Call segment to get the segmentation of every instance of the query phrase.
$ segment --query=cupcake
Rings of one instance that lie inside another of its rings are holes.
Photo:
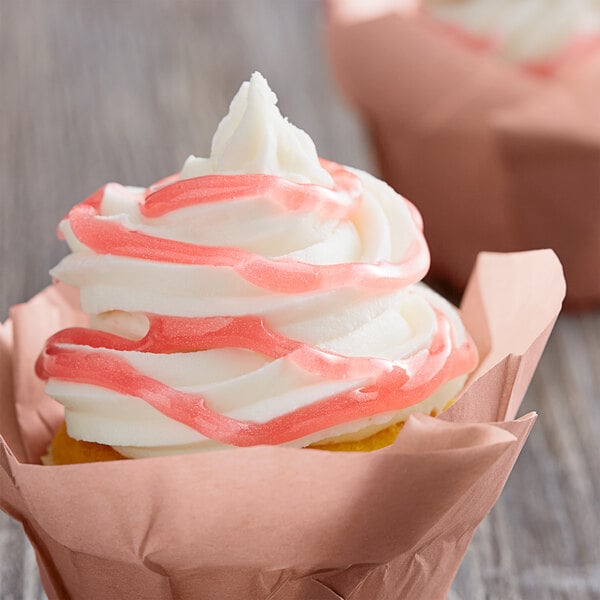
[[[590,0],[423,0],[408,7],[400,0],[377,3],[367,14],[355,2],[329,0],[327,40],[334,71],[341,88],[360,113],[371,136],[383,179],[412,199],[424,218],[432,261],[430,275],[459,291],[464,289],[479,251],[513,252],[548,247],[555,249],[564,267],[568,286],[567,307],[580,310],[600,305],[600,190],[597,181],[599,138],[597,99],[600,93],[600,5]]]
[[[474,531],[497,500],[534,423],[535,415],[515,416],[565,295],[560,263],[551,251],[480,255],[461,304],[461,316],[473,343],[451,306],[417,282],[428,267],[417,211],[383,184],[362,173],[318,159],[308,138],[279,117],[265,82],[257,74],[242,90],[218,131],[210,160],[190,158],[180,174],[145,190],[109,185],[73,210],[60,227],[74,251],[53,273],[78,289],[55,283],[25,304],[12,307],[9,320],[0,326],[0,508],[20,522],[33,546],[48,598],[176,600],[251,598],[258,600],[391,600],[399,597],[420,600],[445,597]],[[39,460],[54,437],[51,457],[57,462],[93,461],[45,467]],[[44,382],[32,375],[38,357],[38,370],[61,405],[43,393]],[[330,449],[372,449],[393,442],[374,452],[334,452]],[[462,379],[475,362],[474,345],[481,357],[462,388]],[[436,418],[431,417],[455,397],[458,401]],[[148,457],[137,460],[110,460],[128,455]],[[78,294],[89,317],[78,309]]]
[[[418,210],[386,184],[362,171],[320,159],[309,136],[282,117],[276,105],[278,99],[258,72],[239,90],[213,136],[210,158],[188,157],[180,172],[143,189],[109,183],[72,209],[58,227],[72,251],[51,273],[54,279],[79,289],[82,310],[90,316],[90,327],[61,330],[49,339],[37,363],[37,374],[46,381],[45,392],[64,406],[65,422],[53,439],[47,461],[54,464],[170,455],[236,447],[279,445],[337,450],[375,450],[393,442],[411,413],[435,416],[451,406],[477,362],[477,350],[454,307],[420,282],[430,263]]]

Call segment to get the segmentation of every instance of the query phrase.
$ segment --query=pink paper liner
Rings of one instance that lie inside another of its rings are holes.
[[[464,287],[478,252],[491,250],[504,252],[553,247],[564,266],[568,285],[567,308],[584,309],[600,305],[600,122],[596,100],[600,97],[600,53],[596,47],[564,57],[552,75],[541,77],[456,40],[418,14],[407,15],[386,7],[378,14],[358,15],[342,0],[329,0],[327,15],[327,44],[335,76],[342,90],[360,112],[371,135],[383,178],[416,204],[422,214],[432,257],[431,275],[459,289]]]
[[[84,319],[61,288],[52,286],[28,303],[14,308],[0,331],[0,507],[22,523],[35,551],[48,598],[197,599],[200,593],[207,598],[390,600],[394,598],[428,599],[445,597],[475,528],[495,503],[535,420],[535,414],[513,419],[558,312],[565,290],[560,264],[551,250],[508,255],[482,254],[463,301],[464,318],[481,352],[481,362],[456,405],[437,419],[422,415],[411,417],[393,446],[371,453],[341,453],[266,446],[151,459],[53,467],[35,465],[61,415],[33,377],[33,362],[45,338],[58,329]]]

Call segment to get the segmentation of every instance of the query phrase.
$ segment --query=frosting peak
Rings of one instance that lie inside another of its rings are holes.
[[[277,96],[270,88],[266,80],[259,72],[255,72],[248,81],[243,83],[230,104],[229,111],[219,124],[212,140],[210,158],[188,157],[181,172],[182,179],[212,174],[258,173],[278,176],[301,183],[312,183],[330,187],[334,184],[331,176],[320,164],[315,145],[309,135],[292,124],[282,116],[277,106]]]

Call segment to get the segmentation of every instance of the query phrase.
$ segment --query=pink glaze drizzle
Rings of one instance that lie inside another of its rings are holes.
[[[321,159],[321,163],[333,177],[335,185],[332,189],[320,185],[297,183],[278,176],[262,174],[224,175],[210,175],[175,181],[163,180],[168,183],[155,190],[156,184],[152,187],[140,209],[142,215],[149,218],[155,218],[186,207],[203,204],[262,197],[267,197],[276,202],[285,210],[296,212],[314,212],[326,218],[349,219],[357,209],[362,197],[362,184],[357,176],[335,163]]]
[[[108,333],[80,328],[63,330],[50,338],[36,366],[39,377],[100,386],[118,393],[141,398],[166,416],[190,427],[206,437],[228,444],[239,446],[285,443],[337,425],[380,413],[402,409],[424,400],[442,383],[474,368],[475,352],[470,341],[458,348],[454,345],[450,324],[444,315],[437,312],[438,329],[430,348],[419,352],[407,359],[396,361],[366,357],[344,357],[285,337],[270,329],[261,318],[253,317],[209,318],[185,318],[151,315],[148,333],[140,340],[130,340]],[[237,420],[220,414],[211,409],[203,396],[182,392],[136,371],[124,357],[116,356],[103,350],[166,353],[225,347],[246,348],[276,358],[287,357],[305,370],[323,378],[342,379],[365,378],[373,383],[335,395],[263,423]]]
[[[338,288],[351,285],[379,291],[399,289],[421,279],[429,268],[429,253],[422,232],[422,222],[417,210],[401,196],[399,200],[406,202],[415,226],[416,237],[401,263],[350,263],[326,265],[315,265],[291,259],[270,259],[235,247],[206,246],[151,236],[138,231],[132,231],[113,221],[100,218],[99,190],[87,200],[74,207],[67,217],[74,235],[84,244],[99,254],[108,254],[152,261],[191,265],[206,265],[232,268],[247,281],[261,288],[282,293],[299,293]],[[250,175],[207,176],[173,182],[167,177],[165,185],[151,188],[141,209],[142,214],[151,219],[194,204],[267,196],[292,211],[316,211],[329,217],[349,219],[357,208],[361,197],[361,185],[357,177],[339,165],[326,161],[322,162],[334,179],[336,187],[332,189],[314,185],[294,183],[278,177],[258,174]]]

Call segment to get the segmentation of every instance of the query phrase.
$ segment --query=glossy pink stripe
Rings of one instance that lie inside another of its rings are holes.
[[[542,76],[551,76],[567,63],[572,61],[581,60],[590,55],[600,50],[600,34],[590,34],[588,35],[580,35],[555,57],[542,61],[524,62],[523,66],[526,70]]]
[[[84,328],[72,328],[63,330],[55,334],[47,341],[46,352],[51,353],[65,345],[86,346],[97,349],[102,348],[118,351],[146,352],[156,354],[166,354],[178,352],[188,352],[220,348],[243,348],[274,358],[288,357],[305,370],[326,379],[350,379],[376,377],[400,367],[407,372],[407,377],[413,372],[421,359],[417,355],[409,361],[393,361],[370,357],[349,357],[322,350],[316,347],[286,337],[268,327],[263,318],[252,316],[192,318],[149,315],[149,332],[140,340],[130,340],[110,333]],[[43,360],[40,361],[38,374],[43,377]],[[443,317],[438,314],[438,324]]]
[[[211,175],[174,181],[165,180],[166,184],[149,193],[140,209],[141,214],[148,218],[156,218],[185,207],[197,205],[261,197],[267,197],[275,201],[284,209],[288,211],[315,212],[324,218],[341,219],[349,219],[357,209],[362,196],[362,185],[359,178],[349,171],[334,163],[321,161],[334,179],[335,186],[331,189],[319,185],[297,183],[278,176],[259,174],[227,175]]]
[[[99,218],[98,191],[90,199],[74,207],[67,216],[72,230],[79,240],[98,254],[108,254],[152,261],[190,265],[203,265],[232,268],[247,281],[261,288],[282,293],[302,293],[351,286],[363,287],[379,291],[390,291],[404,287],[421,279],[429,268],[429,252],[423,235],[421,218],[414,206],[399,196],[399,201],[406,202],[415,225],[416,237],[402,263],[350,263],[327,265],[316,265],[291,259],[271,259],[234,247],[205,246],[156,237],[137,231],[132,231],[109,219]],[[154,216],[165,214],[171,201],[173,210],[196,203],[231,200],[238,193],[256,196],[257,186],[261,187],[260,193],[266,193],[267,186],[291,210],[312,210],[318,207],[326,212],[351,213],[354,202],[339,204],[333,197],[335,192],[325,187],[291,183],[280,178],[259,175],[213,176],[180,181],[166,185],[148,196],[144,210]],[[357,178],[340,166],[325,163],[340,186],[353,198],[358,193]],[[235,194],[228,188],[219,186],[233,186]]]
[[[205,398],[176,390],[135,370],[125,358],[90,347],[65,347],[60,344],[89,342],[118,350],[136,346],[163,352],[178,336],[165,335],[162,342],[158,330],[137,342],[98,332],[80,329],[67,330],[52,337],[37,364],[38,374],[42,377],[99,386],[123,394],[141,398],[166,416],[191,427],[208,438],[238,446],[285,443],[337,425],[384,412],[399,410],[417,403],[429,396],[441,383],[473,368],[475,356],[470,343],[458,348],[453,347],[450,324],[444,316],[438,315],[439,328],[431,348],[405,361],[395,362],[363,358],[359,368],[372,367],[373,385],[335,395],[263,423],[236,420],[217,413],[208,406]],[[326,374],[331,365],[326,353],[295,341],[282,339],[275,334],[275,343],[266,343],[272,355],[285,354],[285,345],[294,348],[289,355],[292,361],[300,357],[299,365],[317,374]],[[204,322],[211,343],[230,348],[239,335],[230,327],[236,320],[226,323],[226,318],[220,327]],[[333,371],[337,371],[336,360],[353,362],[354,358],[334,356]],[[181,339],[185,348],[193,334],[184,334]],[[259,324],[264,336],[270,334],[263,324]],[[387,363],[390,368],[382,369],[382,363]],[[411,379],[420,383],[410,386]],[[259,341],[250,345],[259,347]],[[299,348],[300,354],[293,355]],[[178,331],[181,323],[176,323]]]
[[[85,210],[88,210],[94,214],[99,214],[101,209],[102,202],[106,185],[97,190],[85,200],[77,206],[84,206],[89,207]],[[60,239],[64,239],[64,236],[59,226],[56,231],[57,237]],[[69,219],[73,208],[63,219],[64,220]]]

